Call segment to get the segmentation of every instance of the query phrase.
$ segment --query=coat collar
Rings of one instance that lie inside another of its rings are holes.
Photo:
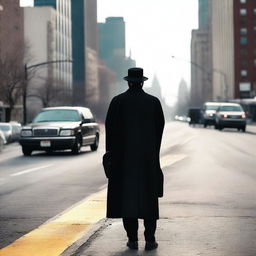
[[[135,93],[139,93],[144,92],[143,88],[140,86],[130,86],[128,90],[125,92]]]

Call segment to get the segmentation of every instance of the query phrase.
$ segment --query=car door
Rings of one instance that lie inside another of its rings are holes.
[[[88,133],[86,139],[87,143],[89,144],[93,144],[95,140],[95,121],[91,112],[88,108],[84,108],[83,113],[83,114],[85,117],[86,122],[88,129]]]

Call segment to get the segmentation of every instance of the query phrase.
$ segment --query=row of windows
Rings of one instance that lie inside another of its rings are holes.
[[[243,45],[247,45],[248,43],[248,38],[244,36],[241,36],[240,39],[240,44]],[[256,44],[256,39],[253,39],[253,42],[255,46]]]
[[[248,0],[240,0],[241,5],[242,4],[246,4],[248,1],[252,1],[250,0],[246,1]],[[252,0],[254,1],[254,4],[256,4],[256,0]]]
[[[240,11],[240,15],[243,16],[247,15],[247,9],[243,8],[241,8]],[[256,15],[256,8],[253,9],[253,14]]]

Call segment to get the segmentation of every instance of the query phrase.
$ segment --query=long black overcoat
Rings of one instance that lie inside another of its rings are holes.
[[[114,97],[111,102],[108,110],[105,124],[106,134],[106,151],[110,151],[112,155],[112,169],[108,184],[107,207],[107,218],[130,218],[153,219],[159,219],[159,214],[158,197],[163,196],[163,174],[160,167],[159,154],[164,126],[164,117],[160,101],[155,97],[144,92],[141,87],[130,87],[127,91]]]

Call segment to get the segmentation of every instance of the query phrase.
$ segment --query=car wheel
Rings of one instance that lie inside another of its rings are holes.
[[[96,151],[98,149],[99,141],[99,134],[96,134],[96,135],[95,139],[94,144],[90,145],[90,147],[92,151]]]
[[[77,137],[74,145],[72,149],[71,150],[72,154],[77,155],[80,153],[81,147],[81,138]]]
[[[217,131],[218,128],[218,125],[216,123],[214,127]]]
[[[246,130],[246,126],[244,126],[243,128],[242,126],[242,131],[245,132]]]
[[[204,123],[204,128],[207,128],[207,123]]]
[[[241,128],[237,128],[237,129],[239,132]]]
[[[23,146],[22,149],[22,153],[23,151],[24,156],[30,156],[32,154],[32,150],[29,148]]]
[[[219,132],[220,131],[224,128],[223,127],[219,125],[218,128]]]

